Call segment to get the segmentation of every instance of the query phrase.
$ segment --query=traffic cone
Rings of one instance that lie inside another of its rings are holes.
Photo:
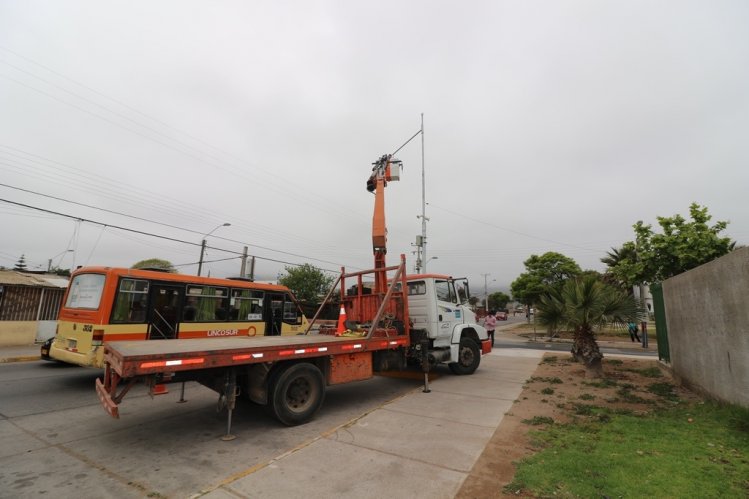
[[[338,322],[337,326],[336,335],[340,335],[342,333],[346,331],[345,323],[347,319],[345,308],[343,304],[341,304]]]

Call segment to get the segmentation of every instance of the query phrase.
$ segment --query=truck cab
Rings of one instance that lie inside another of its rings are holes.
[[[428,340],[430,363],[448,363],[452,371],[461,374],[470,374],[477,368],[482,353],[488,353],[491,349],[490,339],[485,328],[477,323],[475,314],[467,305],[469,293],[467,280],[462,278],[458,279],[445,275],[431,274],[407,275],[409,316],[412,322],[413,347],[420,346],[423,340]]]

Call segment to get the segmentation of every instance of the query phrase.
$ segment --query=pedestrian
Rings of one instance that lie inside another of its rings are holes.
[[[636,323],[634,322],[629,322],[627,326],[628,326],[628,329],[630,336],[632,342],[641,342],[641,341],[638,334],[638,327]]]
[[[496,313],[494,310],[490,310],[488,314],[485,319],[484,326],[486,329],[488,334],[491,338],[491,344],[493,348],[495,340],[496,318]]]

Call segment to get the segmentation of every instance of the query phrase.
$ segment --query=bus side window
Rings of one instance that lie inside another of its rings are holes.
[[[144,323],[146,319],[147,300],[148,292],[148,281],[144,280],[126,279],[122,279],[118,289],[112,313],[111,321],[114,323]]]
[[[210,286],[187,285],[187,305],[183,311],[183,320],[187,321],[204,322],[213,322],[217,320],[226,320],[228,316],[229,297],[227,288]],[[195,311],[195,316],[192,320],[189,318],[192,314],[193,307]]]
[[[257,291],[246,289],[231,289],[231,295],[229,313],[229,320],[234,321],[259,321],[263,320],[262,311],[262,302],[264,295],[262,291]]]

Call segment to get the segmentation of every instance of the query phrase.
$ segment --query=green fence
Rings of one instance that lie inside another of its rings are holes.
[[[650,286],[651,294],[653,298],[654,315],[656,326],[656,333],[659,359],[670,363],[670,352],[668,338],[668,334],[662,286],[661,282]]]

